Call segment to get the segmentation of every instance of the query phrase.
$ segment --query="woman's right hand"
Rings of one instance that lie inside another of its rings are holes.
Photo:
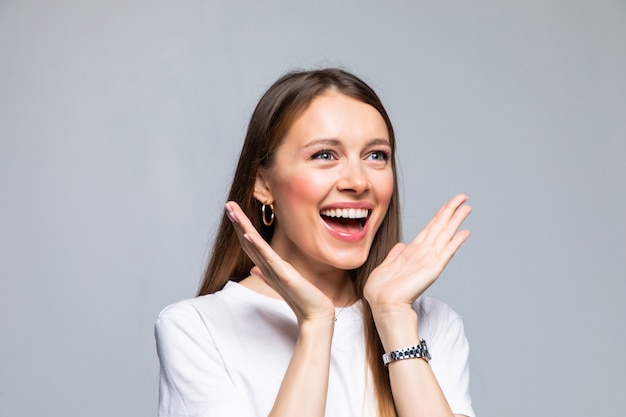
[[[227,215],[235,228],[237,236],[243,249],[255,265],[250,273],[261,278],[284,299],[294,312],[300,326],[308,322],[322,323],[327,322],[334,323],[335,311],[333,302],[321,291],[296,271],[288,262],[284,261],[260,235],[244,212],[236,202],[228,201],[225,206]]]
[[[302,415],[319,417],[324,415],[328,390],[330,366],[330,355],[334,326],[335,309],[331,300],[321,291],[306,279],[287,262],[282,259],[260,235],[237,203],[230,201],[225,206],[227,215],[235,228],[237,236],[243,249],[255,265],[250,273],[261,278],[285,300],[294,312],[298,320],[299,332],[291,359],[269,416],[276,417]]]

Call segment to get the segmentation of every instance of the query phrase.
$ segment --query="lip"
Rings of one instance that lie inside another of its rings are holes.
[[[334,228],[326,222],[321,214],[320,215],[322,222],[325,227],[333,237],[343,242],[352,243],[360,241],[365,238],[369,229],[369,218],[371,215],[373,205],[367,202],[342,202],[338,203],[334,203],[325,205],[319,210],[320,213],[325,210],[334,209],[366,209],[369,213],[367,219],[363,225],[362,229],[355,233],[345,233]]]
[[[325,205],[320,208],[320,212],[324,210],[330,209],[347,208],[363,209],[372,210],[373,206],[371,203],[365,202],[339,202],[337,203],[333,203]]]

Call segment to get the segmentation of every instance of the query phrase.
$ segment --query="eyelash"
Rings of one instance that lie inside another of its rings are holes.
[[[381,160],[386,161],[388,161],[390,158],[390,153],[386,151],[380,150],[376,151],[374,151],[369,154],[368,157],[370,157],[376,154],[379,154],[381,158]]]
[[[318,159],[329,160],[329,158],[322,158],[323,155],[327,155],[331,158],[335,158],[335,155],[333,151],[326,149],[324,149],[314,153],[311,157],[311,159]],[[378,151],[373,151],[368,154],[368,159],[374,155],[380,155],[380,159],[375,159],[377,160],[388,161],[390,158],[390,152],[382,150],[376,150]]]
[[[323,149],[319,151],[314,153],[311,157],[311,159],[319,159],[328,160],[328,158],[322,158],[321,156],[325,155],[329,155],[330,157],[335,158],[335,156],[333,152],[331,150],[327,149]]]

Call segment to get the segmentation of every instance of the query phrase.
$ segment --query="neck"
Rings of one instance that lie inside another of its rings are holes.
[[[337,273],[315,274],[308,273],[298,270],[302,276],[318,288],[333,302],[336,307],[344,307],[356,301],[352,282],[347,271],[338,271]],[[239,283],[256,292],[273,298],[282,299],[282,297],[259,277],[254,276],[250,276]]]
[[[352,281],[350,278],[348,271],[338,270],[323,272],[312,273],[308,271],[299,271],[302,276],[314,285],[321,291],[338,307],[343,307],[355,300],[354,290]]]
[[[344,306],[354,299],[354,290],[349,271],[341,269],[328,264],[317,262],[316,260],[299,256],[290,256],[291,252],[280,251],[280,248],[274,248],[284,260],[290,263],[297,272],[326,295],[335,305],[340,307]]]

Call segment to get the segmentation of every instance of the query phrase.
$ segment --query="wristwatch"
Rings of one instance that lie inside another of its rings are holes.
[[[418,358],[424,359],[427,363],[431,358],[425,340],[421,338],[420,344],[407,348],[393,351],[386,353],[382,355],[383,364],[387,367],[389,363],[399,360]]]

